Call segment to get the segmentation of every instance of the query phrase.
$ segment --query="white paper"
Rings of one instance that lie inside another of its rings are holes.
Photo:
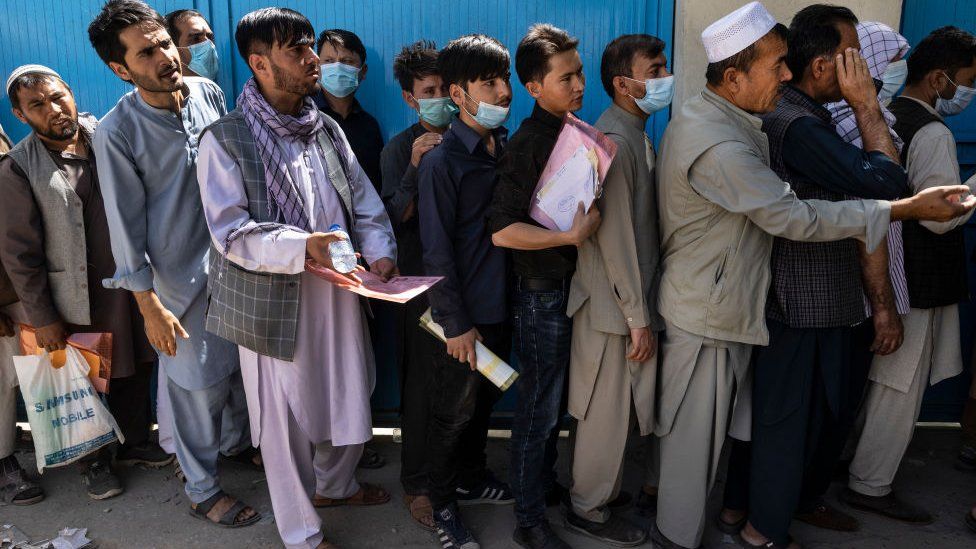
[[[592,154],[586,147],[580,146],[572,156],[552,176],[538,193],[539,208],[554,221],[560,230],[565,231],[571,228],[579,203],[583,202],[584,210],[588,211],[594,200],[598,183],[598,177]]]
[[[517,380],[519,374],[479,341],[475,341],[476,369],[504,392]],[[419,320],[422,327],[442,342],[446,342],[446,337],[441,326],[433,320],[430,309],[428,309]]]

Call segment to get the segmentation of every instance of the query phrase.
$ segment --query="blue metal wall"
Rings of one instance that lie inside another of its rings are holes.
[[[344,28],[358,34],[366,45],[369,70],[357,96],[364,107],[377,118],[387,139],[414,122],[417,116],[404,105],[392,73],[392,60],[401,47],[421,38],[434,40],[440,47],[459,35],[480,31],[496,37],[512,51],[531,23],[550,22],[578,36],[588,87],[579,117],[592,123],[609,103],[599,79],[599,62],[604,46],[619,34],[648,32],[668,42],[667,56],[671,56],[674,0],[620,0],[608,3],[595,0],[385,0],[360,1],[182,0],[150,0],[150,4],[163,14],[175,9],[193,7],[205,15],[212,25],[221,62],[219,83],[232,103],[250,73],[233,44],[233,31],[242,14],[271,4],[294,8],[309,17],[318,33],[327,28]],[[117,79],[95,54],[87,39],[87,25],[102,6],[103,0],[0,0],[0,75],[4,81],[11,70],[24,63],[41,63],[56,69],[74,89],[80,108],[102,117],[130,87]],[[373,401],[377,411],[389,411],[398,407],[399,393],[393,359],[394,341],[381,341],[378,358],[378,381]],[[531,108],[531,99],[518,82],[512,67],[514,95],[509,130],[514,130]],[[12,115],[8,97],[0,97],[0,122],[14,141],[24,137],[29,130]],[[670,115],[667,109],[653,117],[649,130],[659,139]],[[389,333],[390,316],[380,315],[380,333]],[[507,395],[500,408],[512,409],[512,395]]]
[[[963,359],[967,370],[962,376],[942,382],[928,390],[923,406],[922,419],[932,421],[958,421],[962,406],[967,396],[971,372],[970,364],[976,327],[976,299],[960,305]],[[931,31],[944,25],[954,25],[971,32],[976,32],[976,0],[944,0],[937,2],[929,0],[904,0],[901,31],[911,45],[915,45]],[[953,132],[958,144],[958,154],[964,180],[976,171],[976,104],[959,115],[948,118],[947,123]],[[966,227],[966,238],[969,257],[976,251],[976,219],[972,219]],[[969,262],[969,287],[971,296],[976,296],[976,264]]]

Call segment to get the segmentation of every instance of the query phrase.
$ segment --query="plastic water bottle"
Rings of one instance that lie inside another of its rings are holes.
[[[329,229],[330,232],[337,232],[346,238],[331,242],[328,247],[330,256],[334,270],[340,273],[348,273],[353,271],[357,265],[357,259],[351,242],[346,232],[337,224],[333,224]]]

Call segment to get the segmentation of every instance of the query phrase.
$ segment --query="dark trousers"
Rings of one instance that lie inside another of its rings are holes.
[[[501,396],[501,391],[480,373],[470,369],[469,365],[460,363],[446,353],[444,346],[434,354],[430,376],[430,420],[427,428],[430,498],[435,509],[441,509],[456,501],[456,487],[473,487],[483,481],[486,475],[486,454],[487,432],[492,409]],[[483,338],[482,343],[500,357],[508,357],[511,346],[511,336],[507,323],[475,326]]]
[[[400,479],[406,495],[426,495],[429,491],[428,466],[428,426],[430,406],[429,389],[431,367],[436,339],[420,327],[418,320],[428,306],[427,300],[422,295],[398,308],[396,318],[398,338],[397,342],[401,384],[401,468]],[[437,349],[442,354],[444,349]]]
[[[518,399],[512,425],[511,456],[512,461],[510,482],[516,501],[515,514],[519,526],[531,527],[545,521],[545,495],[556,481],[555,466],[557,451],[559,421],[566,411],[565,390],[571,343],[572,321],[566,314],[568,287],[565,283],[562,289],[541,291],[526,290],[519,285],[516,289],[513,311],[513,329],[520,376],[516,384]]]
[[[128,377],[111,379],[110,390],[107,396],[109,410],[115,419],[125,439],[125,446],[138,446],[148,441],[150,436],[152,419],[151,400],[151,391],[155,362],[136,363],[134,375]]]
[[[789,527],[795,512],[808,510],[818,503],[828,488],[834,467],[843,449],[863,393],[867,361],[865,357],[873,333],[869,323],[851,328],[792,328],[772,320],[767,320],[770,331],[770,345],[754,349],[753,424],[751,444],[737,441],[732,445],[724,505],[730,509],[749,510],[749,521],[760,533],[778,543],[788,543]]]

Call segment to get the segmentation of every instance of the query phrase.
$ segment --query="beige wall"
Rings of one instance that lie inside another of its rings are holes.
[[[704,75],[707,62],[700,38],[701,32],[711,23],[724,15],[745,4],[749,0],[676,0],[675,26],[674,63],[676,78],[676,93],[675,100],[678,105],[690,94],[698,91],[706,84]],[[863,21],[880,21],[898,30],[902,5],[902,0],[820,0],[847,6]],[[780,22],[788,25],[794,13],[803,7],[818,2],[802,0],[765,0],[763,3]]]

